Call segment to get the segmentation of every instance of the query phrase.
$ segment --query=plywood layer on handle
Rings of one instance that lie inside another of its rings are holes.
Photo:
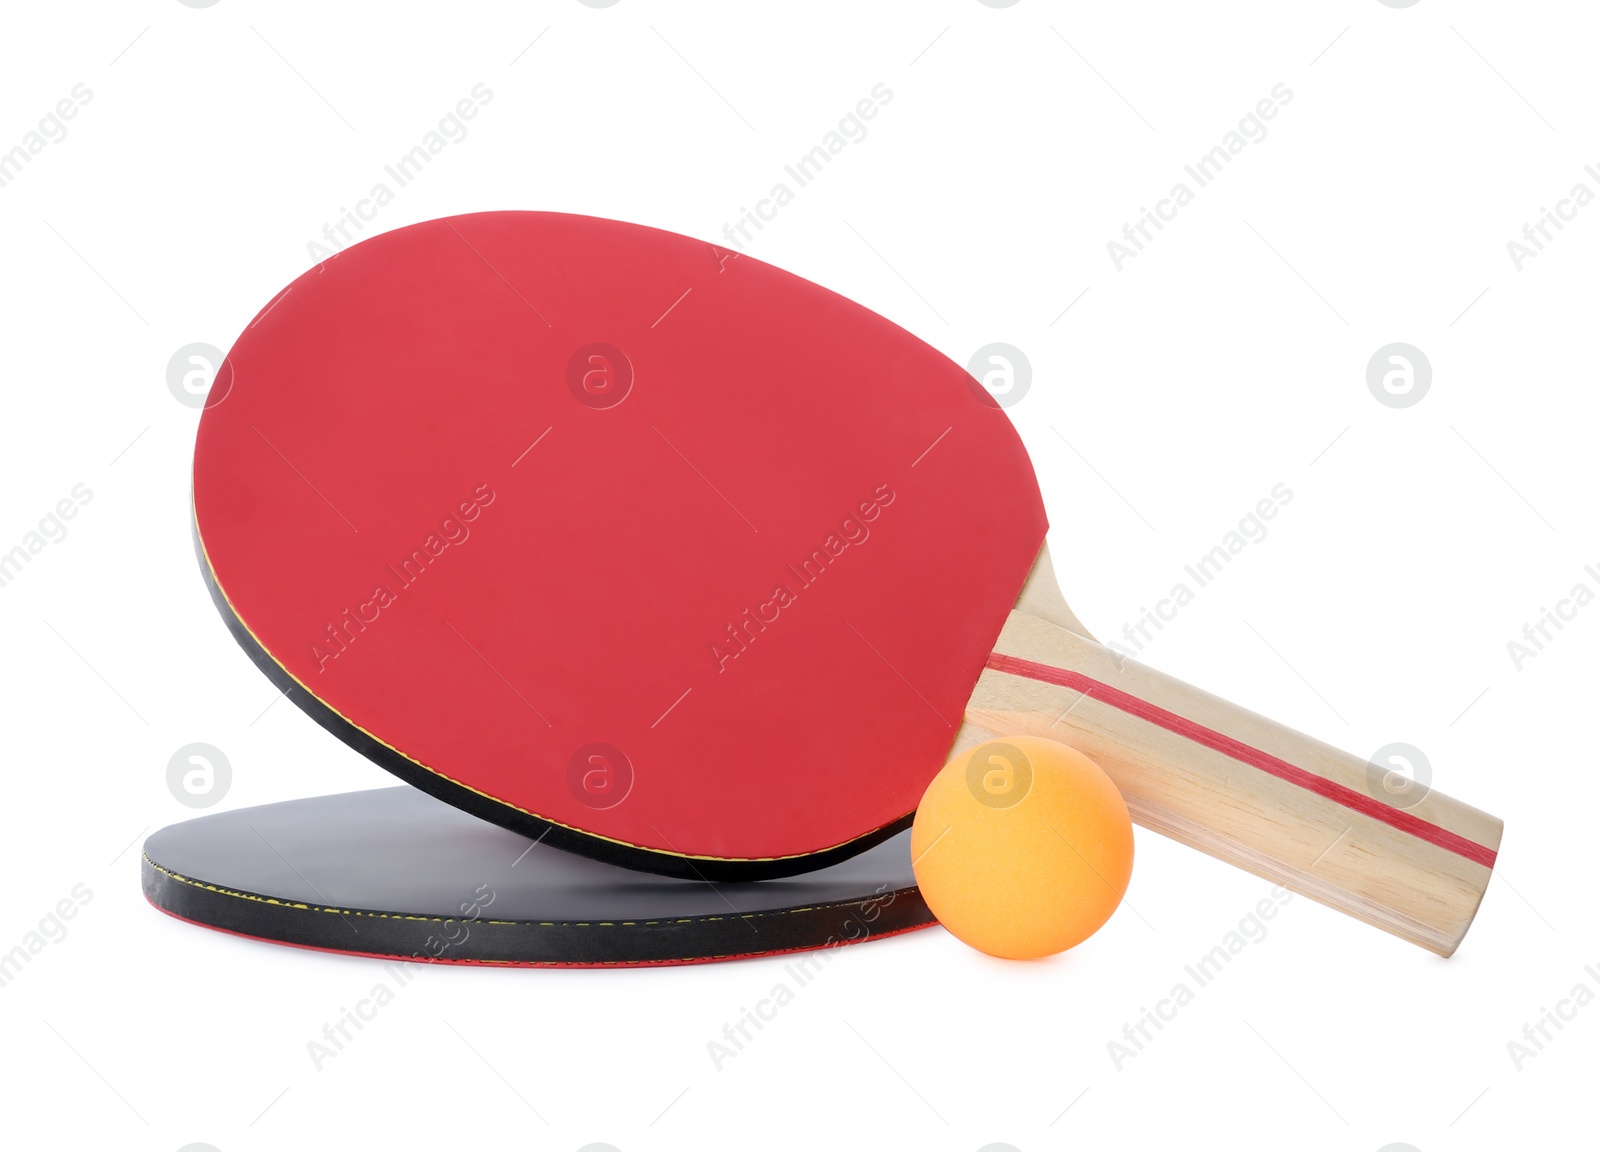
[[[1021,612],[1012,612],[967,708],[968,721],[994,732],[1039,735],[1067,742],[1099,762],[1123,792],[1135,821],[1447,957],[1457,948],[1481,901],[1500,842],[1501,821],[1435,791],[1408,809],[1395,808],[1369,791],[1367,762],[1117,655],[1093,641]]]

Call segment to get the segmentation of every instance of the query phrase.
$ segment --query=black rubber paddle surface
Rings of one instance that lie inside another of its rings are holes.
[[[205,816],[161,829],[145,841],[142,868],[143,891],[154,906],[181,919],[244,936],[335,952],[439,962],[547,966],[597,966],[688,963],[820,948],[862,941],[930,925],[935,921],[914,884],[907,831],[832,867],[794,878],[718,885],[640,873],[564,852],[477,819],[407,786],[291,801]]]

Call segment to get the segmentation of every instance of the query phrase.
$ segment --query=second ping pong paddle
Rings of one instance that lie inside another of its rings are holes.
[[[142,883],[148,901],[176,918],[237,935],[317,950],[421,962],[548,967],[606,967],[684,964],[832,948],[897,935],[935,922],[913,882],[906,834],[830,868],[777,882],[714,886],[620,869],[561,851],[471,817],[409,787],[395,787],[281,802],[202,816],[154,832],[143,845]],[[817,961],[800,961],[799,972],[817,971]]]
[[[196,442],[193,512],[203,571],[234,634],[272,680],[320,723],[405,780],[484,818],[613,863],[689,878],[746,879],[794,874],[834,863],[898,832],[947,754],[986,732],[1034,732],[1068,739],[1104,764],[1140,822],[1446,955],[1458,944],[1488,883],[1500,822],[1436,793],[1399,802],[1367,786],[1369,765],[1112,654],[1087,635],[1055,590],[1044,543],[1045,509],[1026,454],[1003,411],[960,367],[891,322],[809,282],[698,240],[583,216],[504,212],[432,221],[373,238],[312,269],[271,300],[234,344],[214,383]]]

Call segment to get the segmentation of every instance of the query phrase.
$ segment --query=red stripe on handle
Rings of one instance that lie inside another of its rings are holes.
[[[998,653],[991,653],[986,666],[1005,673],[1078,690],[1097,700],[1360,813],[1489,868],[1495,866],[1496,851],[1330,780],[1085,675]]]

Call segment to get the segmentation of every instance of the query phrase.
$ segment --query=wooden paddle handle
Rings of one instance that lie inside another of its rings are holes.
[[[968,723],[997,734],[1018,733],[1058,739],[1095,759],[1121,789],[1134,821],[1447,957],[1454,952],[1474,917],[1492,871],[1503,828],[1501,820],[1421,786],[1395,799],[1381,786],[1385,770],[1130,660],[1096,642],[1021,611],[1012,611],[966,710]]]

